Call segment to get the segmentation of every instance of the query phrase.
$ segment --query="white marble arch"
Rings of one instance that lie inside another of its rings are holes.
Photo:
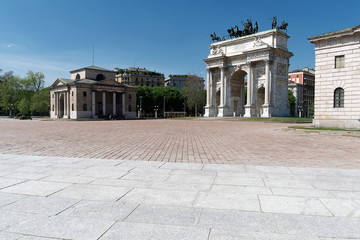
[[[289,60],[293,55],[287,48],[287,40],[289,36],[281,31],[275,29],[251,35],[214,43],[210,45],[210,55],[205,59],[207,72],[207,103],[205,107],[205,117],[216,117],[235,116],[254,117],[289,116],[288,101],[288,93],[287,89]]]

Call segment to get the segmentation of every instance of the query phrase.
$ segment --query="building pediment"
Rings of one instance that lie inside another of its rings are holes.
[[[70,83],[74,82],[74,81],[70,79],[66,79],[60,78],[56,80],[50,87],[51,88],[52,88],[68,85]]]

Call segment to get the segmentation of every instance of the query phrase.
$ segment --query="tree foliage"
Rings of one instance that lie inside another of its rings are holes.
[[[49,114],[49,107],[50,99],[48,90],[43,90],[44,86],[44,74],[37,72],[29,71],[24,79],[18,76],[14,76],[12,72],[7,72],[1,75],[0,76],[0,106],[2,114],[9,114],[11,109],[14,114],[19,113],[27,115],[30,114]]]
[[[187,105],[190,110],[194,112],[194,113],[196,117],[198,113],[198,109],[202,109],[200,111],[202,114],[203,110],[203,106],[205,105],[206,101],[206,92],[204,89],[204,81],[201,77],[194,75],[189,75],[187,80],[185,84],[185,87],[183,93],[186,100]]]
[[[142,97],[141,103],[144,116],[153,116],[154,112],[155,106],[157,106],[159,115],[163,117],[164,107],[164,99],[165,101],[165,112],[172,111],[183,111],[183,107],[184,99],[182,94],[180,90],[175,89],[168,87],[155,87],[139,86],[137,90],[137,100],[138,110],[140,107],[140,97]]]
[[[290,111],[290,115],[293,116],[294,116],[296,112],[295,113],[296,109],[295,110],[296,103],[296,99],[291,90],[288,90],[288,104]]]

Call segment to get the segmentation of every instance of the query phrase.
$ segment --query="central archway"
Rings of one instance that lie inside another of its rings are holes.
[[[232,111],[235,116],[243,116],[245,111],[246,97],[245,99],[246,94],[246,90],[247,74],[248,73],[243,70],[238,70],[231,75],[230,80],[230,100],[229,102],[231,111]]]

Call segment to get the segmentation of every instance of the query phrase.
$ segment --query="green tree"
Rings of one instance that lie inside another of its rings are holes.
[[[30,109],[33,115],[47,115],[49,114],[50,96],[50,90],[47,88],[45,88],[38,92],[35,92],[32,97],[31,100],[31,102]]]
[[[314,114],[314,102],[312,102],[310,106],[309,111],[310,116],[313,116]]]
[[[206,101],[206,92],[204,89],[204,81],[201,77],[194,75],[188,75],[188,78],[185,84],[184,92],[183,93],[187,103],[188,108],[193,109],[196,117],[198,113],[198,108],[200,108],[202,113],[203,107],[204,106]]]
[[[288,90],[288,104],[290,111],[290,115],[293,116],[295,115],[296,97],[295,99],[295,95],[294,97],[293,92],[290,90]]]
[[[140,108],[140,97],[142,97],[142,104],[143,116],[154,116],[154,107],[158,105],[159,115],[163,115],[164,110],[163,105],[165,99],[165,105],[166,111],[183,111],[183,103],[184,101],[183,96],[179,90],[168,87],[154,87],[140,86],[137,90],[137,104]]]
[[[4,112],[9,113],[13,113],[18,111],[17,106],[20,99],[21,83],[21,79],[18,77],[12,75],[12,73],[10,73],[5,77],[4,78],[5,74],[3,76],[3,81],[0,85],[0,106],[3,110]]]
[[[38,92],[44,88],[44,79],[45,77],[43,73],[39,72],[34,72],[29,70],[26,75],[25,79],[26,89],[34,92]]]

